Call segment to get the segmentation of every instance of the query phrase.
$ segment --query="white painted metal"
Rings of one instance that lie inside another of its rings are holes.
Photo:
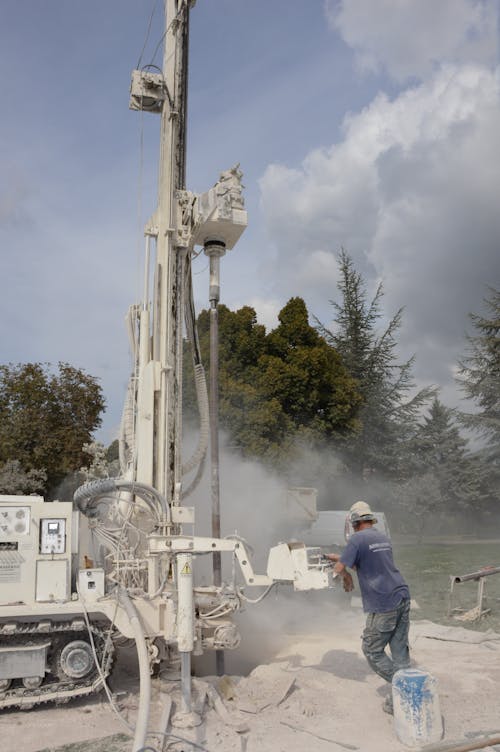
[[[194,645],[194,602],[193,579],[193,558],[191,553],[182,553],[177,555],[176,559],[178,604],[177,605],[177,647],[180,652],[192,652]]]
[[[100,598],[104,597],[105,593],[105,574],[103,568],[93,569],[81,569],[78,574],[78,591],[81,598],[87,603],[96,601]]]
[[[71,502],[55,502],[44,505],[42,497],[20,496],[0,496],[0,604],[12,604],[17,603],[32,604],[36,601],[64,601],[70,597],[70,576],[72,557],[73,506]]]
[[[149,663],[175,646],[182,656],[184,712],[190,711],[190,657],[194,647],[199,654],[207,647],[217,650],[237,647],[240,638],[230,614],[241,607],[243,594],[236,582],[224,586],[220,580],[205,588],[194,588],[193,559],[195,554],[226,552],[235,556],[247,585],[266,586],[285,581],[300,589],[327,587],[331,582],[327,565],[311,560],[310,551],[300,544],[283,544],[270,551],[267,574],[256,575],[242,541],[185,535],[185,525],[194,526],[194,508],[182,506],[182,466],[181,459],[183,316],[190,293],[190,259],[196,245],[203,245],[210,258],[210,301],[216,305],[219,295],[219,261],[226,250],[232,249],[247,225],[239,164],[221,173],[213,188],[198,196],[185,188],[185,138],[188,22],[193,0],[165,0],[165,48],[162,73],[133,72],[130,107],[158,113],[161,119],[158,205],[146,228],[143,302],[130,308],[127,321],[133,358],[133,371],[123,415],[120,443],[121,478],[96,480],[90,491],[79,489],[74,498],[80,510],[89,517],[85,548],[77,551],[78,532],[70,502],[45,504],[40,497],[0,497],[0,626],[36,619],[50,633],[52,619],[67,623],[84,619],[111,622],[125,637],[134,637],[138,647],[141,675],[141,704],[133,748],[143,748],[147,724]],[[191,472],[203,461],[208,434],[207,425],[202,427],[204,438],[184,472]],[[207,403],[203,368],[198,350],[195,368],[198,392]],[[187,321],[194,319],[193,306],[188,305]]]

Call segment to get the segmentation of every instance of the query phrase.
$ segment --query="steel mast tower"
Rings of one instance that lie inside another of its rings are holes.
[[[239,164],[220,173],[218,182],[206,192],[198,195],[186,190],[185,181],[189,28],[189,14],[196,0],[165,0],[164,58],[161,73],[153,64],[132,72],[130,108],[159,114],[161,118],[159,179],[157,208],[145,228],[146,243],[144,297],[141,305],[133,306],[129,314],[129,327],[134,355],[134,370],[124,414],[121,436],[121,463],[129,480],[150,485],[163,495],[168,505],[180,506],[183,494],[182,477],[198,465],[208,445],[208,429],[203,437],[193,458],[183,467],[181,463],[182,407],[183,322],[185,316],[187,333],[193,344],[195,372],[201,419],[205,400],[208,424],[208,400],[203,369],[197,341],[191,279],[191,258],[195,245],[201,246],[210,258],[210,302],[212,308],[217,305],[219,294],[219,261],[226,251],[232,249],[247,225]],[[150,262],[152,240],[156,247],[155,263]],[[151,276],[153,281],[151,306],[149,288]],[[218,509],[213,516],[218,520]],[[212,531],[218,538],[219,531]]]
[[[189,15],[195,0],[165,0],[165,22],[163,66],[161,74],[151,72],[153,65],[133,73],[131,107],[161,114],[160,153],[157,208],[145,229],[146,245],[145,294],[139,317],[140,341],[136,378],[136,407],[132,475],[134,480],[150,484],[163,494],[169,503],[179,504],[180,498],[181,470],[180,454],[181,424],[182,344],[185,278],[188,249],[186,243],[178,244],[178,196],[185,188]],[[156,258],[153,278],[152,311],[149,310],[150,238],[156,239]]]

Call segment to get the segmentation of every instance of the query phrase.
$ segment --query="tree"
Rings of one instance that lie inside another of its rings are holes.
[[[0,465],[0,494],[11,495],[26,495],[43,492],[45,484],[47,478],[44,470],[34,470],[24,471],[18,460],[9,460]]]
[[[263,326],[258,324],[255,311],[247,306],[234,312],[221,305],[219,310],[220,347],[219,351],[220,425],[228,431],[232,446],[239,448],[244,454],[258,457],[275,466],[288,460],[297,442],[306,442],[310,445],[334,440],[337,436],[357,428],[355,413],[360,400],[354,381],[348,374],[335,350],[309,325],[307,309],[303,300],[293,297],[279,313],[279,326],[268,334]],[[203,310],[198,319],[198,329],[204,362],[208,363],[209,343],[209,313]],[[184,393],[186,400],[192,401],[192,390],[185,384]]]
[[[53,374],[48,364],[30,363],[0,365],[0,463],[16,461],[23,472],[45,471],[47,479],[44,489],[46,494],[53,494],[59,484],[67,474],[79,469],[87,460],[82,446],[91,441],[93,431],[100,425],[102,412],[105,404],[101,388],[96,379],[83,371],[64,363],[59,363],[58,372]]]
[[[277,400],[297,432],[316,441],[328,441],[355,430],[358,424],[354,416],[361,401],[355,383],[347,371],[337,351],[329,345],[309,323],[306,305],[300,297],[290,299],[278,315],[279,325],[266,337],[266,351],[259,359],[258,382],[262,393],[268,398]]]
[[[459,363],[458,381],[466,396],[477,404],[478,410],[475,414],[461,413],[464,424],[483,435],[490,450],[490,458],[500,465],[500,291],[490,288],[490,297],[485,300],[486,309],[490,312],[490,317],[469,314],[476,333],[467,337],[469,350]]]
[[[468,349],[465,355],[459,363],[458,382],[466,396],[477,405],[477,413],[461,413],[462,424],[477,432],[484,442],[483,446],[477,451],[477,459],[481,464],[483,471],[483,492],[488,498],[490,508],[495,512],[499,499],[500,463],[500,291],[489,287],[490,296],[484,301],[488,315],[482,316],[470,313],[475,332],[467,337]]]
[[[416,490],[422,481],[428,486],[430,477],[434,482],[434,487],[438,495],[437,502],[434,493],[427,497],[424,492],[419,499],[415,498],[415,506],[425,510],[430,506],[429,511],[440,513],[441,517],[448,515],[454,517],[461,511],[478,506],[482,496],[481,487],[482,483],[481,468],[478,458],[473,456],[468,449],[468,441],[461,434],[457,424],[455,411],[446,407],[435,397],[430,408],[428,416],[425,416],[409,446],[409,468],[412,472],[411,484]]]
[[[87,464],[81,467],[78,474],[79,484],[100,478],[117,477],[120,473],[120,468],[117,453],[117,446],[118,442],[116,439],[107,449],[101,442],[95,441],[83,445],[82,449],[87,458]]]
[[[341,302],[331,301],[335,311],[335,330],[330,330],[316,319],[317,328],[324,338],[340,355],[348,371],[356,380],[362,401],[358,416],[361,423],[361,429],[358,433],[348,437],[343,447],[343,455],[346,463],[353,473],[358,476],[374,471],[398,478],[403,471],[403,454],[404,444],[411,434],[421,408],[436,391],[431,388],[425,388],[410,396],[414,389],[412,370],[414,357],[403,363],[397,363],[397,344],[396,335],[401,325],[403,309],[398,310],[382,333],[377,332],[377,325],[382,316],[380,310],[383,288],[379,285],[372,300],[368,302],[364,282],[346,251],[342,250],[339,258],[340,280],[338,286],[341,296]]]

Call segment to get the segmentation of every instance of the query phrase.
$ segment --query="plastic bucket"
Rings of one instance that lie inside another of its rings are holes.
[[[439,741],[443,735],[443,726],[437,687],[437,680],[429,674],[421,670],[415,669],[403,669],[396,672],[392,681],[392,688],[394,711],[394,726],[397,737],[403,744],[409,747],[415,747]]]

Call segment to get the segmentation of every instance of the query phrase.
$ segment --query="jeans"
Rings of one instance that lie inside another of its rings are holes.
[[[368,613],[366,624],[362,637],[362,650],[372,670],[388,682],[391,682],[394,674],[397,670],[409,667],[410,663],[408,639],[409,627],[410,599],[403,599],[396,609],[382,613]],[[392,658],[384,651],[388,644]]]

